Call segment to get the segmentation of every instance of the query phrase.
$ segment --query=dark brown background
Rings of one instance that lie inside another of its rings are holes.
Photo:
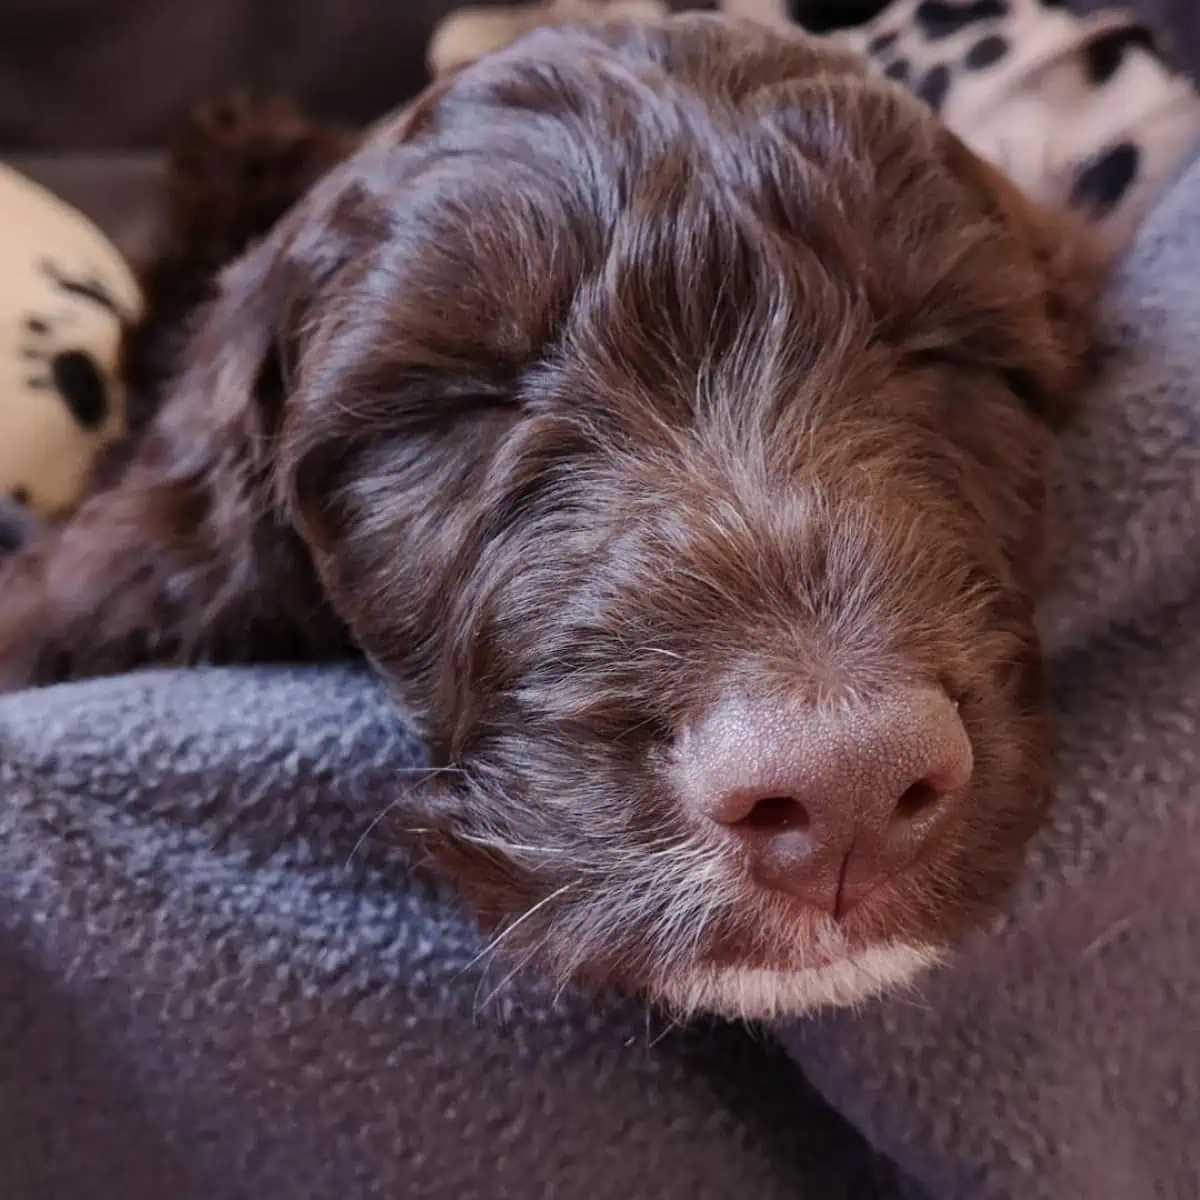
[[[152,147],[189,104],[236,85],[290,91],[322,115],[364,122],[403,100],[424,82],[424,51],[432,28],[459,3],[455,0],[4,0],[0,5],[0,152]],[[1137,0],[1133,5],[1170,31],[1188,65],[1200,68],[1200,10],[1194,0]],[[797,13],[825,25],[836,11],[853,20],[871,0],[793,0]],[[1102,0],[1082,0],[1080,7],[1099,7]]]

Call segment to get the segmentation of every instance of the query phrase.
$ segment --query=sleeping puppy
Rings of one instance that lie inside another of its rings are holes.
[[[0,686],[9,689],[156,664],[366,656],[428,740],[437,774],[409,803],[400,835],[450,875],[511,952],[561,978],[633,989],[676,1009],[764,1017],[850,1001],[906,981],[991,910],[1013,878],[1046,802],[1049,749],[1033,610],[1052,431],[1087,375],[1101,262],[1073,224],[1033,207],[904,92],[822,42],[717,16],[688,14],[651,23],[544,28],[442,82],[324,178],[257,247],[230,267],[192,339],[171,396],[124,473],[66,524],[17,555],[0,582]]]

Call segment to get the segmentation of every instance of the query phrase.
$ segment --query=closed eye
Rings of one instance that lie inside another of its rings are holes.
[[[999,367],[966,359],[950,347],[932,347],[913,351],[906,355],[905,364],[910,370],[922,370],[936,367],[949,368],[966,373],[990,372],[1002,382],[1010,393],[1032,414],[1044,420],[1053,421],[1059,413],[1059,405],[1054,397],[1049,396],[1034,372],[1012,367]]]

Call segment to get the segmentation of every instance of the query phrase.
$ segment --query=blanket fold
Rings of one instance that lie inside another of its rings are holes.
[[[900,1195],[894,1170],[816,1096],[780,1050],[741,1030],[716,1026],[672,1032],[636,1004],[594,1005],[545,993],[532,981],[506,979],[512,964],[479,959],[480,940],[451,897],[409,869],[372,825],[421,756],[374,683],[354,670],[156,672],[0,699],[0,1195],[6,1200],[351,1200],[376,1196],[397,1200],[631,1200],[646,1197],[872,1200]]]

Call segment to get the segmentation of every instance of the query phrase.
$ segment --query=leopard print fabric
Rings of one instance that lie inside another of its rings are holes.
[[[1057,0],[895,0],[870,24],[834,35],[863,53],[884,75],[914,90],[978,153],[996,163],[1027,192],[1044,202],[1070,207],[1101,228],[1118,248],[1132,239],[1144,216],[1200,140],[1200,95],[1188,80],[1173,69],[1148,28],[1121,10],[1105,10],[1085,17],[1072,12]]]

